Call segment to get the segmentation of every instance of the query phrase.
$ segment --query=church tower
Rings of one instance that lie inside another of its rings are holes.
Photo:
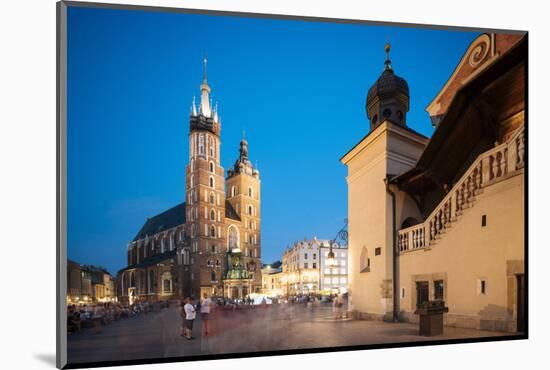
[[[225,211],[224,171],[220,161],[221,131],[221,120],[218,114],[217,106],[213,107],[210,95],[211,90],[207,81],[206,68],[207,60],[205,56],[204,61],[204,77],[200,86],[201,94],[198,109],[194,98],[190,109],[189,162],[186,169],[186,212],[187,234],[189,238],[191,251],[190,258],[190,294],[197,298],[205,293],[212,295],[221,294],[222,284],[222,275],[224,270],[225,242],[223,226]]]
[[[406,114],[409,108],[409,89],[406,81],[394,73],[389,57],[390,45],[385,45],[386,57],[383,72],[370,88],[366,100],[366,109],[370,124],[370,132],[346,154],[340,159],[348,168],[348,226],[349,236],[348,255],[353,264],[349,265],[349,289],[353,297],[354,305],[359,312],[366,313],[370,317],[391,320],[398,309],[398,293],[395,288],[394,270],[397,274],[395,266],[393,229],[401,226],[394,224],[402,215],[394,209],[394,203],[400,205],[401,209],[415,209],[414,203],[400,193],[393,198],[389,182],[395,174],[400,174],[415,166],[428,141],[426,137],[408,128],[406,122]]]
[[[244,264],[249,272],[252,280],[252,291],[255,292],[261,289],[261,263],[260,220],[261,188],[260,173],[253,165],[248,156],[248,143],[243,134],[243,138],[240,143],[239,156],[234,165],[233,169],[228,170],[226,182],[226,188],[228,204],[236,213],[241,220],[240,241],[240,250]]]

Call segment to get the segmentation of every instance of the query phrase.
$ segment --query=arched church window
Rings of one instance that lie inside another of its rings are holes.
[[[391,116],[392,112],[389,108],[385,108],[387,109],[384,109],[383,113],[383,117],[385,118],[389,118]]]
[[[360,272],[369,272],[370,270],[370,259],[368,255],[368,250],[364,245],[363,247],[360,256]]]
[[[239,249],[239,238],[238,231],[235,226],[233,226],[233,225],[229,227],[228,232],[228,249],[231,250],[235,249]]]
[[[211,210],[210,215],[210,219],[214,221],[215,219],[215,211],[213,210]]]
[[[212,162],[209,163],[209,168],[211,173],[214,173],[214,163]]]
[[[252,207],[250,204],[248,207],[248,214],[251,215],[252,215]]]
[[[402,121],[404,117],[404,115],[402,111],[400,110],[397,111],[397,116],[400,121]]]
[[[216,236],[216,232],[215,227],[213,224],[210,228],[210,237],[214,237]]]
[[[216,276],[216,274],[213,270],[211,273],[211,281],[213,282],[217,281]]]
[[[205,153],[205,144],[204,135],[200,135],[199,138],[199,155],[204,155]]]
[[[172,277],[170,272],[168,271],[162,274],[163,289],[163,293],[166,294],[168,294],[172,292]]]
[[[210,193],[210,203],[213,204],[215,203],[215,198],[214,193]]]
[[[214,178],[212,177],[210,177],[209,182],[211,188],[214,188]]]
[[[253,191],[252,187],[249,187],[248,190],[248,195],[249,197],[253,197]]]

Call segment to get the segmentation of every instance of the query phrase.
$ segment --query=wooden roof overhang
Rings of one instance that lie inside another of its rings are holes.
[[[524,67],[527,56],[527,41],[525,37],[481,72],[462,86],[457,92],[415,167],[393,179],[401,190],[418,195],[437,187],[452,186],[453,181],[467,165],[475,160],[471,154],[490,149],[499,138],[499,122],[525,108],[525,92]]]

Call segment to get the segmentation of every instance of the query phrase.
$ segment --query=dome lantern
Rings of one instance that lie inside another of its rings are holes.
[[[368,117],[370,121],[371,131],[381,123],[386,120],[405,126],[406,124],[406,114],[409,109],[409,90],[407,82],[402,78],[396,75],[391,65],[390,56],[391,45],[388,42],[385,46],[386,58],[384,65],[384,69],[381,75],[368,91],[366,102],[366,108]]]

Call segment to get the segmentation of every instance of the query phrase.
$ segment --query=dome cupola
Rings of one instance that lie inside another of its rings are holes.
[[[406,114],[409,109],[409,89],[406,81],[394,73],[389,56],[391,46],[388,42],[385,46],[386,57],[384,69],[381,75],[368,91],[366,102],[366,106],[367,114],[371,124],[371,131],[381,123],[386,120],[405,126],[406,124]]]

